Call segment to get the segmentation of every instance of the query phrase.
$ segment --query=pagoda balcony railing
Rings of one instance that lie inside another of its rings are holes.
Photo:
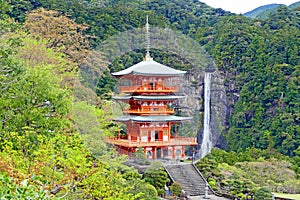
[[[121,92],[128,93],[132,93],[136,92],[141,93],[167,93],[176,92],[180,89],[179,88],[178,86],[158,87],[153,88],[149,87],[133,86],[120,86],[119,88]]]
[[[168,108],[165,106],[149,106],[147,107],[142,107],[139,109],[127,109],[123,110],[124,113],[131,114],[152,114],[157,115],[170,114],[174,114],[174,109],[172,108]]]
[[[183,137],[177,136],[175,137],[171,137],[170,140],[166,141],[159,140],[143,142],[141,141],[134,141],[125,139],[113,138],[106,138],[106,142],[112,144],[118,145],[126,147],[141,147],[166,146],[192,146],[197,145],[197,141],[196,138],[188,137]]]

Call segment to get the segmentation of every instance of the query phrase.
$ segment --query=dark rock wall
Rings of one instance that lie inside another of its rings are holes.
[[[225,75],[216,70],[217,71],[212,72],[211,81],[211,93],[210,128],[214,146],[220,148],[225,148],[226,141],[225,140],[221,133],[227,129],[228,129],[230,116],[233,111],[233,106],[237,99],[237,94],[232,93],[230,88],[235,86],[231,84],[230,86],[231,82],[226,80]],[[205,73],[202,69],[194,68],[187,73],[184,80],[181,82],[181,86],[182,90],[179,92],[187,97],[178,104],[182,110],[182,115],[187,116],[192,116],[193,118],[192,122],[187,122],[183,123],[181,130],[186,134],[192,136],[197,136],[199,145],[201,145],[203,132],[204,96],[204,77]],[[224,83],[226,82],[230,84],[226,86]]]

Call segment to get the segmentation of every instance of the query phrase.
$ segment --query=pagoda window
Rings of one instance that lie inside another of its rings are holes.
[[[150,141],[148,142],[154,142],[155,140],[156,131],[151,131],[150,137]]]
[[[148,90],[148,83],[147,79],[143,79],[142,84],[142,89],[144,90]]]
[[[155,82],[151,82],[150,85],[150,90],[155,90]]]
[[[159,140],[159,131],[155,131],[155,140]]]
[[[179,84],[179,79],[181,78],[177,77],[170,77],[166,79],[165,80],[164,82],[165,86],[170,87],[171,86],[175,86]]]
[[[163,83],[161,79],[159,79],[157,83],[157,90],[162,90],[163,88]]]
[[[169,139],[168,134],[168,130],[163,130],[163,141],[168,141]]]
[[[122,81],[119,81],[120,86],[132,86],[132,81],[128,79],[122,79]]]
[[[148,131],[146,130],[142,130],[141,133],[141,142],[147,142],[148,140]]]
[[[164,82],[165,86],[171,86],[172,84],[171,78],[167,78],[167,80],[166,78]]]

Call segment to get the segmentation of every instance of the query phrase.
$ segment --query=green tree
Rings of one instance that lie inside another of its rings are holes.
[[[270,190],[266,187],[262,187],[260,188],[255,192],[254,196],[254,200],[272,200],[272,195]]]
[[[87,37],[83,35],[83,31],[88,28],[84,25],[78,24],[72,19],[66,16],[62,15],[58,12],[52,10],[48,11],[42,8],[40,8],[31,12],[27,14],[27,18],[25,22],[25,26],[29,31],[33,35],[37,37],[41,37],[45,39],[49,39],[48,43],[48,47],[64,53],[71,61],[78,65],[84,60],[89,52],[89,43]]]
[[[44,191],[42,187],[43,186],[38,187],[30,182],[33,180],[26,179],[22,181],[19,185],[13,182],[11,177],[7,176],[7,174],[3,175],[0,174],[0,192],[1,198],[6,199],[50,199],[50,195],[48,191]]]
[[[161,163],[159,162],[153,162],[149,168],[148,167],[144,174],[144,178],[145,182],[149,183],[155,187],[158,192],[159,195],[162,195],[164,192],[164,187],[169,180],[168,175],[165,171]]]
[[[2,20],[6,18],[7,18],[7,13],[10,9],[11,8],[9,4],[4,0],[1,0],[0,3],[0,20]]]
[[[69,93],[68,91],[59,87],[59,81],[55,80],[49,68],[45,67],[37,67],[35,68],[27,68],[23,73],[19,74],[16,81],[10,84],[10,87],[5,90],[0,96],[1,102],[1,114],[3,120],[1,130],[10,131],[18,131],[22,132],[22,127],[32,127],[36,130],[38,130],[42,133],[47,134],[51,134],[51,132],[58,130],[62,130],[66,128],[70,125],[69,120],[66,118],[69,113],[70,104]]]
[[[183,188],[182,187],[178,182],[176,182],[172,183],[172,185],[170,187],[171,192],[172,190],[173,195],[178,196],[181,194]]]

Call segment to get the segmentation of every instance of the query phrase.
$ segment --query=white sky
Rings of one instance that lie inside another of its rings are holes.
[[[224,10],[232,12],[238,14],[244,13],[252,10],[260,6],[274,3],[281,4],[289,5],[293,3],[299,1],[297,0],[201,0],[199,1],[205,3],[208,5],[214,8],[221,8]]]

